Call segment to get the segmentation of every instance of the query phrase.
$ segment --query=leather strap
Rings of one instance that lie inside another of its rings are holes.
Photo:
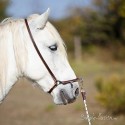
[[[28,24],[27,19],[25,19],[25,23],[29,34],[32,42],[34,46],[34,48],[35,48],[37,53],[39,56],[41,60],[44,64],[47,69],[55,82],[57,82],[57,80],[55,76],[47,64],[40,52],[37,46],[33,37],[30,29]]]
[[[50,93],[51,93],[55,87],[56,87],[60,84],[66,85],[67,84],[71,84],[72,86],[72,83],[77,82],[83,80],[81,78],[77,78],[75,79],[64,81],[57,81],[55,85],[47,92]]]

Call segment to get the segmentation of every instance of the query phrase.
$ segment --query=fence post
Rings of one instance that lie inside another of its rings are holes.
[[[82,59],[82,51],[81,38],[79,36],[75,36],[74,39],[74,50],[75,60],[78,61]]]

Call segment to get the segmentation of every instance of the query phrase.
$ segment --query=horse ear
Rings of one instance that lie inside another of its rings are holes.
[[[43,29],[45,26],[48,20],[49,12],[50,14],[50,9],[48,7],[47,11],[42,14],[38,17],[32,22],[34,24],[32,25],[36,27],[35,28]]]

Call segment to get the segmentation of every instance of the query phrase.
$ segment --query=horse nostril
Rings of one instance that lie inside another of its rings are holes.
[[[79,89],[78,87],[75,91],[75,96],[76,98],[79,94]]]

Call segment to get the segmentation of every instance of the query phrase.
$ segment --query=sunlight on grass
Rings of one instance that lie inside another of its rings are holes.
[[[71,59],[70,61],[71,65],[76,73],[79,75],[83,74],[81,75],[85,76],[91,73],[94,73],[102,71],[104,68],[103,69],[104,65],[101,63],[97,63],[96,61],[92,60],[88,60],[74,61]]]
[[[96,58],[92,58],[79,60],[76,61],[72,58],[71,57],[69,61],[72,67],[76,74],[82,76],[86,76],[95,74],[99,75],[97,74],[104,73],[102,74],[106,73],[108,74],[112,73],[116,73],[115,72],[120,74],[124,74],[125,72],[125,70],[123,70],[124,64],[123,64],[116,62],[112,62],[108,63],[108,62],[106,63],[102,61],[96,60]]]
[[[51,104],[49,104],[45,107],[45,111],[49,112],[54,110],[55,109],[55,105]]]
[[[76,104],[74,107],[74,110],[78,112],[80,112],[84,109],[83,105],[79,103],[80,104]]]

